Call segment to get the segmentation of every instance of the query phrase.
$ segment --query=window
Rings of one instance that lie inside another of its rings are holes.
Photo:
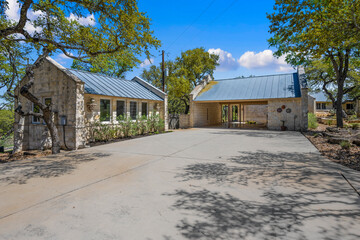
[[[134,120],[136,119],[137,115],[137,102],[130,102],[130,117]]]
[[[145,116],[147,117],[148,115],[148,110],[147,106],[148,106],[146,102],[143,102],[142,105],[142,114],[140,115]]]
[[[117,101],[116,111],[116,115],[118,119],[119,117],[121,118],[125,117],[125,101]]]
[[[100,121],[110,121],[110,100],[100,99]]]
[[[33,105],[33,112],[36,113],[40,113],[40,109],[38,105],[34,104]],[[32,123],[40,123],[40,118],[35,116],[32,116]]]
[[[349,110],[353,110],[354,109],[354,105],[352,103],[348,103],[347,105],[346,103],[346,109]]]
[[[316,108],[319,109],[326,109],[326,103],[316,103]]]
[[[49,106],[50,104],[51,106],[52,100],[51,98],[50,98],[45,98],[44,101],[45,105]]]

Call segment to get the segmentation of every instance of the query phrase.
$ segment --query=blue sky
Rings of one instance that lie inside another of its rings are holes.
[[[208,51],[219,54],[221,58],[220,65],[215,73],[215,78],[230,78],[239,76],[258,75],[289,72],[295,71],[290,66],[285,63],[283,58],[277,59],[272,56],[273,49],[269,49],[267,39],[271,36],[268,32],[269,26],[269,22],[266,17],[266,13],[272,11],[274,1],[268,0],[249,1],[241,0],[210,0],[196,1],[192,0],[172,1],[159,0],[155,1],[139,0],[139,6],[140,10],[146,12],[152,20],[152,28],[156,37],[162,42],[161,48],[153,51],[152,64],[159,64],[161,60],[160,51],[165,50],[167,59],[173,59],[183,51],[199,47],[203,47]],[[131,72],[127,73],[127,78],[130,79],[135,76],[140,75],[144,67],[148,68],[150,64],[143,56],[141,60],[145,62]],[[66,67],[70,67],[72,61],[60,56],[53,57]]]
[[[198,47],[203,47],[210,52],[220,55],[220,65],[215,72],[215,79],[243,76],[293,72],[296,71],[284,62],[284,57],[278,59],[272,56],[274,49],[269,49],[267,40],[270,36],[269,31],[269,22],[266,17],[266,13],[272,11],[274,1],[268,0],[249,1],[245,0],[210,0],[196,1],[192,0],[172,1],[159,0],[155,1],[139,0],[138,4],[141,11],[146,12],[151,19],[154,35],[163,43],[159,50],[152,49],[151,63],[158,65],[161,61],[160,50],[166,50],[166,59],[174,59],[184,51]],[[16,21],[19,17],[19,5],[16,0],[8,0],[10,8],[6,12],[7,17]],[[127,79],[140,75],[144,68],[149,68],[150,64],[143,55],[140,59],[144,62],[131,72],[127,73]],[[72,60],[61,54],[51,56],[66,68],[71,66]],[[85,18],[76,19],[82,24],[95,25],[96,21],[90,15]],[[28,18],[33,19],[39,16],[40,12],[30,12]],[[36,30],[31,24],[27,24],[28,31],[31,32]],[[68,18],[77,18],[72,13]]]

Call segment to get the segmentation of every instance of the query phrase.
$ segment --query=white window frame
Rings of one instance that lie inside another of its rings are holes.
[[[99,101],[99,105],[100,109],[99,116],[100,118],[99,119],[101,123],[110,123],[112,118],[112,104],[111,99],[107,98],[101,98]],[[110,102],[110,111],[109,109],[110,113],[109,111],[110,118],[107,122],[107,120],[105,121],[101,121],[101,100],[109,100]]]
[[[138,116],[138,102],[136,101],[130,101],[129,104],[129,111],[131,120],[136,120]],[[135,119],[132,118],[131,109],[131,103],[135,103],[136,108],[136,112]]]
[[[32,124],[41,124],[41,120],[40,117],[38,122],[34,120],[35,116],[31,116],[32,118],[31,117],[32,121]],[[35,105],[36,104],[32,103],[32,112],[35,113],[34,110]],[[39,114],[41,111],[39,107],[39,109]]]
[[[117,103],[119,102],[123,102],[124,103],[124,107],[123,112],[124,110],[123,117],[127,117],[127,110],[126,112],[127,109],[126,104],[127,104],[126,100],[125,100],[119,99],[121,100],[116,100],[116,111],[115,116],[116,114],[116,121],[118,117],[117,112],[117,105],[118,107]]]
[[[145,116],[148,117],[149,115],[149,102],[141,102],[141,113],[141,117],[145,115],[143,115],[143,105],[142,104],[145,103],[146,103],[146,115]]]

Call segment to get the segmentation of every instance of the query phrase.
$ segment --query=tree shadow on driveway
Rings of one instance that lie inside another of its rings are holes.
[[[174,198],[172,209],[180,212],[186,216],[176,226],[182,235],[188,239],[316,239],[349,239],[360,239],[360,199],[339,175],[337,165],[325,160],[318,154],[296,153],[273,153],[262,151],[256,152],[242,152],[238,156],[230,157],[227,162],[215,163],[199,163],[187,165],[177,177],[181,181],[189,181],[193,184],[200,183],[196,190],[178,189],[175,192],[164,194]],[[359,174],[354,171],[341,168],[350,179],[359,180]]]
[[[110,156],[110,154],[98,153],[84,153],[73,152],[62,155],[51,155],[43,158],[10,162],[6,163],[0,165],[0,172],[2,173],[0,177],[0,183],[15,184],[26,184],[27,180],[38,177],[43,178],[57,177],[66,174],[68,174],[75,170],[79,164]]]

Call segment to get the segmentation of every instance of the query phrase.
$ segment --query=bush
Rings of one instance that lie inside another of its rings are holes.
[[[350,142],[348,141],[341,141],[340,144],[341,148],[345,150],[349,150],[351,146]]]
[[[14,121],[14,112],[10,110],[0,110],[0,137],[7,133],[12,129]]]
[[[348,124],[350,125],[352,129],[356,130],[360,129],[360,123],[351,123],[353,124]]]
[[[103,141],[108,141],[114,139],[132,137],[130,136],[142,135],[153,132],[154,133],[159,133],[163,131],[165,125],[163,121],[158,114],[153,113],[152,115],[147,118],[146,116],[138,117],[135,121],[129,117],[119,116],[117,119],[118,123],[105,124],[98,121],[97,122],[89,123],[89,133],[90,141],[96,141],[94,142]]]
[[[308,127],[311,129],[316,129],[318,126],[316,115],[312,113],[309,113],[308,116]]]

